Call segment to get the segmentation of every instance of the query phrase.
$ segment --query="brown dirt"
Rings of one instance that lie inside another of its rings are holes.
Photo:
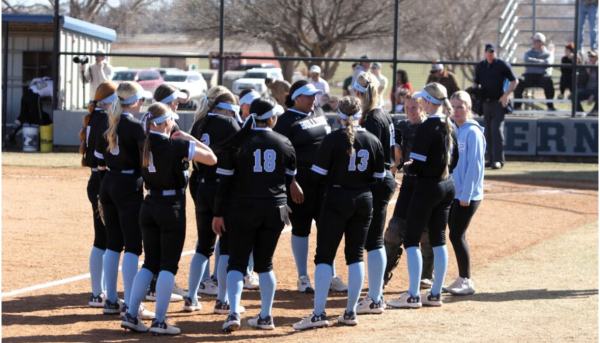
[[[207,296],[200,300],[205,309],[193,315],[182,312],[182,303],[171,304],[168,315],[171,322],[182,329],[182,335],[167,340],[178,342],[206,341],[309,342],[363,342],[367,339],[389,342],[402,340],[453,341],[504,341],[497,328],[506,328],[510,341],[522,337],[526,341],[582,341],[597,340],[597,325],[588,328],[576,327],[579,333],[574,335],[573,327],[561,326],[566,318],[573,324],[579,316],[589,324],[590,312],[567,311],[573,300],[594,307],[597,322],[598,270],[591,268],[581,284],[569,285],[570,292],[578,292],[575,300],[561,293],[533,292],[510,297],[511,289],[535,290],[548,288],[539,277],[544,276],[550,280],[554,274],[577,276],[579,271],[574,266],[561,267],[557,258],[552,260],[558,270],[550,266],[538,275],[534,269],[526,273],[512,273],[525,263],[540,267],[547,264],[544,253],[551,257],[560,248],[572,254],[592,243],[592,255],[579,256],[584,262],[597,266],[597,223],[585,232],[577,229],[598,220],[598,190],[560,189],[500,181],[488,181],[485,187],[486,196],[470,227],[468,236],[478,294],[470,297],[446,299],[446,305],[439,309],[422,309],[418,311],[387,311],[381,316],[361,316],[358,328],[334,326],[328,329],[297,333],[291,328],[292,324],[311,311],[313,297],[296,292],[296,273],[290,246],[290,234],[283,234],[275,258],[275,270],[278,282],[273,313],[277,329],[271,332],[251,330],[244,321],[260,312],[259,292],[244,292],[241,303],[247,307],[242,330],[230,335],[223,334],[220,329],[224,316],[210,314],[215,298]],[[86,170],[60,168],[4,167],[2,171],[2,230],[2,293],[89,273],[88,260],[93,238],[90,206],[85,191],[88,175]],[[4,342],[106,342],[147,341],[153,338],[145,334],[136,335],[120,330],[117,317],[103,316],[99,310],[88,308],[89,278],[2,299],[2,338]],[[387,300],[395,297],[408,286],[404,259],[385,293]],[[184,251],[193,250],[197,238],[192,200],[187,203],[188,228]],[[346,299],[343,294],[330,294],[326,308],[333,323],[345,306]],[[182,258],[176,280],[186,288],[191,254]],[[347,273],[341,248],[337,260],[337,270],[346,281]],[[567,250],[561,243],[569,233],[575,233],[576,245]],[[458,273],[450,244],[449,279]],[[539,340],[532,336],[531,322],[521,318],[538,318],[534,332],[540,332]],[[549,242],[555,242],[554,248],[527,253]],[[494,282],[500,278],[506,288],[500,290]],[[538,307],[539,302],[546,303],[555,300],[552,306]],[[311,234],[311,251],[315,250],[315,236]],[[313,274],[315,266],[309,263],[309,274]],[[146,303],[150,310],[155,304]],[[582,234],[592,239],[581,239]]]

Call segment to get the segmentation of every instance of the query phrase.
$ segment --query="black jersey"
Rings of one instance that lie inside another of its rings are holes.
[[[396,124],[395,129],[395,144],[402,152],[400,167],[409,160],[410,153],[412,149],[416,132],[421,123],[415,124],[411,124],[409,120],[401,120]]]
[[[85,154],[86,165],[91,168],[97,168],[98,164],[97,158],[94,153],[96,148],[96,144],[99,137],[104,134],[104,133],[108,127],[108,116],[104,109],[100,108],[95,108],[93,112],[91,113],[89,121],[86,127]]]
[[[96,146],[95,155],[98,159],[98,165],[108,167],[109,169],[122,170],[132,170],[137,174],[139,174],[141,167],[140,153],[138,143],[145,135],[144,129],[140,121],[134,117],[129,113],[122,113],[117,129],[117,145],[115,149],[107,152],[108,144],[107,140],[103,133],[98,139]]]
[[[353,148],[354,152],[351,157],[348,153],[349,143],[344,129],[336,130],[326,137],[320,147],[315,162],[312,167],[313,171],[325,177],[325,184],[346,187],[364,186],[375,181],[375,178],[382,178],[385,176],[384,171],[384,154],[382,145],[378,139],[372,134],[368,132],[364,128],[357,126],[355,136]]]
[[[279,200],[281,204],[287,203],[286,185],[296,173],[296,154],[291,142],[285,137],[267,128],[253,128],[238,146],[233,148],[218,161],[217,173],[223,178],[229,176],[233,177],[230,195],[234,198],[245,198],[265,200]]]
[[[386,169],[389,169],[395,165],[395,153],[394,149],[395,141],[394,137],[395,133],[393,121],[391,115],[380,108],[374,108],[361,122],[361,126],[374,135],[379,139],[384,149],[385,165]]]
[[[150,130],[150,138],[151,146],[149,160],[149,166],[146,168],[142,168],[142,175],[145,182],[146,189],[153,190],[183,190],[187,186],[188,172],[188,165],[184,158],[192,160],[195,153],[195,142],[191,142],[186,140],[174,139],[169,138],[169,135]],[[144,137],[139,143],[139,147],[140,155],[143,155]]]
[[[325,137],[331,132],[331,128],[328,123],[327,118],[320,108],[315,108],[314,112],[309,114],[292,109],[289,109],[278,118],[276,125],[273,130],[287,137],[292,143],[297,155],[297,166],[303,168],[310,168],[314,162],[319,146]]]
[[[409,159],[413,159],[413,163],[407,167],[408,174],[429,178],[441,178],[446,165],[445,161],[447,133],[445,127],[445,116],[441,115],[432,115],[423,122],[417,129],[412,151]],[[452,157],[450,162],[449,169],[451,174],[458,161],[458,150],[456,147],[456,131],[452,130],[452,136],[453,144],[451,150]]]
[[[199,127],[201,120],[195,122],[191,130],[190,134],[206,145],[210,147],[225,140],[233,135],[240,130],[240,126],[234,118],[224,115],[210,113],[202,120],[207,120],[203,132],[199,132]],[[199,177],[207,179],[214,179],[219,177],[216,173],[217,165],[209,166],[195,162],[193,164],[193,168]],[[219,152],[216,156],[219,161],[222,157],[223,153]]]

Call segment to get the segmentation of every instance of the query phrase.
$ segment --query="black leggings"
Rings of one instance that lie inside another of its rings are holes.
[[[118,253],[122,252],[124,247],[126,252],[132,253],[138,256],[142,254],[142,237],[140,227],[140,209],[143,201],[142,178],[141,176],[126,174],[117,174],[109,171],[104,178],[100,190],[100,199],[103,207],[107,237],[107,248]]]
[[[363,253],[369,227],[372,218],[373,196],[368,186],[361,188],[339,188],[331,187],[327,189],[318,225],[317,236],[317,244],[315,260],[315,265],[322,264],[332,265],[342,237],[345,236],[345,257],[347,265],[363,261]]]
[[[92,206],[93,211],[94,233],[94,241],[93,246],[101,250],[105,250],[107,245],[107,235],[105,227],[100,217],[98,209],[98,195],[100,191],[100,186],[101,184],[98,172],[92,172],[88,181],[87,190],[88,198]]]
[[[139,216],[139,220],[142,232],[144,246],[145,258],[143,267],[149,270],[155,275],[164,270],[176,274],[178,270],[178,265],[184,245],[186,229],[186,204],[185,195],[173,196],[147,196],[143,202]]]
[[[215,249],[216,235],[212,229],[212,223],[214,216],[215,198],[218,185],[218,179],[213,180],[201,180],[197,188],[197,191],[195,195],[195,209],[198,238],[198,244],[196,248],[196,252],[210,258],[213,254]]]
[[[367,236],[365,247],[367,251],[377,250],[383,247],[383,233],[386,223],[387,209],[389,202],[395,191],[395,182],[394,177],[390,171],[386,171],[384,180],[371,185],[371,189],[373,200],[373,211],[372,218]]]
[[[280,212],[280,206],[284,206],[286,202],[279,200],[241,199],[232,199],[227,211],[228,215],[224,216],[226,229],[229,236],[229,263],[227,271],[238,271],[246,275],[250,254],[254,251],[254,271],[261,273],[273,271],[273,258],[280,235],[284,227],[284,223],[281,219]],[[221,249],[221,255],[225,254]]]
[[[325,187],[316,181],[315,174],[312,170],[305,168],[298,168],[296,177],[295,178],[303,191],[305,199],[302,204],[297,204],[291,199],[291,195],[288,186],[288,199],[287,204],[292,210],[289,216],[292,224],[292,234],[298,237],[309,237],[313,220],[318,220],[321,210],[325,191]]]
[[[470,271],[470,257],[468,245],[466,239],[466,232],[470,223],[480,204],[480,201],[471,201],[469,206],[461,206],[459,200],[455,199],[450,210],[449,221],[449,237],[456,255],[459,272],[459,276],[463,278],[471,278]]]
[[[432,247],[442,246],[446,244],[445,233],[450,208],[455,195],[454,183],[452,178],[442,181],[435,179],[429,179],[418,177],[411,201],[409,206],[407,218],[407,231],[404,243],[405,249],[411,247],[418,247],[420,242],[421,235],[427,227],[429,231],[430,243]]]

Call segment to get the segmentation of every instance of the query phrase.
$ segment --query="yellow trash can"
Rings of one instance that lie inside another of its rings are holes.
[[[46,125],[40,126],[40,151],[43,152],[52,152],[53,150],[53,127],[51,123],[50,125]]]

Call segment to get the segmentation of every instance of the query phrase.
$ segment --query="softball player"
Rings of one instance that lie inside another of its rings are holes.
[[[213,284],[212,279],[201,279],[210,258],[215,250],[216,236],[212,229],[212,223],[214,215],[215,199],[219,179],[216,166],[210,166],[194,163],[195,176],[198,183],[195,199],[195,207],[198,236],[198,243],[190,268],[188,293],[185,299],[184,311],[193,312],[201,308],[197,298],[197,293],[202,281],[202,292],[217,296],[217,287]],[[192,136],[208,146],[213,146],[225,140],[240,130],[238,123],[232,117],[230,112],[237,110],[236,97],[227,89],[219,86],[211,88],[208,93],[205,105],[198,114],[190,132]],[[225,302],[224,291],[221,295],[221,308]],[[225,286],[225,279],[222,284]]]
[[[106,247],[106,230],[99,213],[98,208],[98,197],[101,181],[99,174],[105,175],[105,170],[99,172],[97,158],[94,154],[97,138],[105,132],[108,126],[108,116],[106,111],[117,98],[116,93],[117,85],[109,80],[100,84],[96,90],[94,99],[88,108],[89,113],[84,116],[83,121],[83,127],[80,133],[81,145],[79,151],[83,156],[81,162],[83,167],[90,167],[91,173],[87,187],[88,198],[91,203],[93,211],[94,233],[94,241],[89,260],[89,266],[91,278],[92,290],[89,302],[89,307],[99,308],[103,308],[105,303],[106,294],[104,292],[102,283],[103,275],[103,260]]]
[[[147,191],[139,216],[139,220],[143,235],[145,255],[144,265],[135,277],[129,308],[121,323],[121,327],[137,332],[149,331],[156,335],[175,335],[180,333],[180,329],[169,324],[165,319],[185,239],[186,221],[185,191],[188,179],[188,165],[186,161],[191,160],[210,165],[216,164],[216,157],[209,148],[181,130],[170,137],[176,115],[167,105],[160,103],[152,104],[144,116],[146,127],[145,139],[140,142],[142,153],[142,173]],[[158,274],[156,289],[156,314],[149,329],[138,317],[138,309],[154,274]]]
[[[345,255],[348,268],[348,297],[346,310],[338,317],[338,322],[347,325],[358,325],[356,310],[364,278],[363,252],[373,214],[373,197],[369,184],[376,180],[373,178],[384,179],[385,173],[383,148],[379,140],[365,129],[357,125],[361,116],[361,102],[355,97],[345,97],[340,100],[338,108],[338,117],[345,130],[338,130],[325,137],[320,147],[312,169],[326,185],[327,189],[318,225],[317,237],[314,310],[310,315],[293,325],[294,329],[300,330],[329,325],[325,311],[326,300],[332,277],[332,265],[342,237],[345,236]]]
[[[227,278],[227,290],[231,305],[230,312],[222,327],[226,331],[234,331],[240,328],[241,322],[239,306],[250,253],[254,250],[255,269],[259,276],[261,300],[261,311],[258,316],[249,320],[249,325],[261,329],[270,330],[275,329],[271,311],[275,293],[276,283],[272,260],[284,223],[289,222],[286,189],[293,182],[296,171],[296,155],[291,142],[285,137],[273,132],[272,128],[278,120],[277,116],[285,111],[272,99],[257,99],[252,102],[250,109],[251,115],[240,132],[229,140],[221,143],[215,150],[227,147],[227,153],[220,159],[217,172],[220,176],[220,180],[213,229],[218,235],[227,232],[230,257]],[[225,212],[222,208],[227,194],[229,194],[227,209],[224,217],[218,215]]]
[[[240,93],[240,99],[239,103],[241,111],[241,118],[244,122],[249,115],[250,115],[250,111],[249,109],[252,102],[257,99],[261,97],[259,93],[255,91],[250,89],[246,89]]]
[[[442,289],[452,294],[462,295],[473,294],[475,290],[470,271],[470,256],[466,236],[466,231],[483,198],[483,184],[485,164],[484,158],[486,145],[482,127],[472,119],[471,106],[471,98],[469,94],[463,91],[459,91],[451,96],[451,102],[454,109],[454,119],[458,129],[458,147],[460,158],[457,165],[452,174],[456,189],[456,195],[451,208],[449,218],[449,237],[455,251],[459,272],[459,276],[448,286]]]
[[[107,236],[107,249],[104,255],[104,273],[106,281],[107,294],[103,314],[124,314],[130,297],[132,284],[138,268],[138,260],[142,250],[142,239],[139,224],[139,215],[143,194],[138,143],[145,134],[140,121],[132,116],[139,112],[145,100],[146,93],[136,82],[123,82],[118,86],[116,94],[118,98],[109,110],[108,130],[103,135],[98,137],[94,154],[98,160],[98,166],[99,170],[109,169],[101,184],[99,197],[104,213]],[[117,284],[119,260],[123,246],[125,250],[122,265],[122,271],[124,287],[124,302],[117,298]],[[140,317],[144,318],[153,317],[153,313],[140,306],[139,313]]]
[[[288,109],[278,120],[274,130],[288,138],[292,143],[297,153],[298,167],[298,173],[296,179],[288,189],[288,204],[292,210],[290,217],[292,225],[292,232],[291,243],[298,274],[297,286],[300,293],[313,293],[314,289],[308,276],[307,265],[310,233],[313,219],[318,220],[324,194],[325,188],[317,183],[313,174],[310,170],[315,158],[319,146],[327,134],[331,132],[326,116],[320,108],[315,108],[316,94],[323,93],[303,79],[293,84],[285,102]],[[334,275],[331,287],[337,291],[347,291],[347,286],[342,282],[340,277]]]
[[[386,250],[386,255],[387,263],[384,276],[384,288],[391,279],[393,275],[392,271],[396,268],[402,254],[402,246],[406,232],[406,218],[408,209],[415,185],[416,181],[416,177],[403,173],[402,182],[396,204],[394,209],[393,216],[390,220],[384,236],[384,246]],[[414,98],[415,92],[411,92],[406,95],[404,106],[408,119],[400,121],[397,125],[395,135],[396,163],[396,167],[391,169],[394,175],[397,168],[401,166],[407,161],[413,146],[416,131],[421,124],[426,119],[426,115],[422,110],[419,99]],[[421,237],[421,249],[423,257],[423,270],[421,276],[421,289],[431,288],[431,283],[433,272],[433,251],[429,243],[429,236],[427,231],[424,231]]]
[[[406,250],[409,278],[409,290],[396,299],[386,302],[390,306],[400,308],[419,308],[423,305],[434,306],[442,306],[441,292],[447,268],[448,257],[445,242],[445,233],[450,207],[455,194],[454,183],[450,175],[458,160],[458,151],[455,147],[456,143],[456,136],[450,118],[452,111],[445,87],[438,83],[430,83],[424,87],[422,91],[416,94],[414,98],[422,98],[424,110],[428,115],[428,119],[421,124],[417,131],[409,161],[404,163],[403,170],[407,174],[416,176],[416,184],[408,210],[407,221],[407,229],[404,245]],[[422,263],[421,253],[418,247],[424,227],[428,227],[430,240],[434,253],[434,282],[431,290],[427,292],[422,301],[419,291]]]
[[[362,113],[361,126],[378,138],[384,148],[385,168],[385,177],[382,183],[377,183],[370,186],[373,198],[373,217],[371,221],[365,246],[368,256],[369,291],[367,297],[359,302],[356,310],[358,314],[381,314],[384,310],[383,291],[383,280],[386,263],[386,256],[383,244],[383,231],[385,226],[388,204],[395,190],[395,179],[390,170],[395,164],[394,135],[394,126],[391,116],[380,107],[377,107],[379,98],[378,90],[379,82],[376,76],[368,72],[362,72],[357,77],[353,86],[357,96],[362,102]]]

